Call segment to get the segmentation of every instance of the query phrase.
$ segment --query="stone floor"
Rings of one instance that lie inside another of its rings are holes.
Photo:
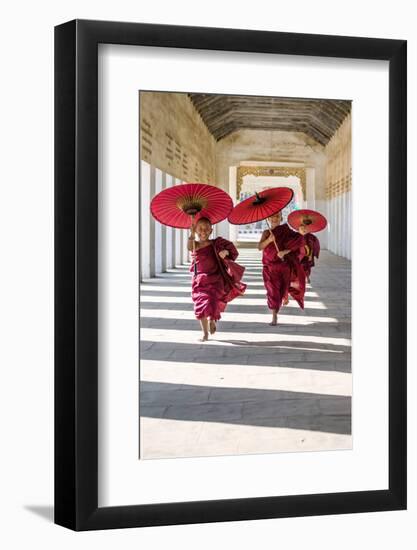
[[[253,249],[242,249],[238,261],[246,267],[244,281],[249,285],[246,294],[230,303],[219,324],[217,334],[207,343],[199,343],[200,329],[194,317],[190,293],[190,275],[186,265],[141,283],[140,443],[140,458],[159,458],[344,449],[351,448],[351,390],[350,261],[324,251],[308,285],[304,312],[292,301],[280,311],[278,327],[269,327],[270,315],[267,309],[261,270],[260,253]]]

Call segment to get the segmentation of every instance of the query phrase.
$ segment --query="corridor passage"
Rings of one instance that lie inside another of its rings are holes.
[[[351,356],[350,261],[326,251],[322,252],[307,289],[304,312],[292,299],[280,312],[276,328],[269,326],[270,314],[267,308],[262,278],[261,253],[254,249],[240,249],[239,262],[247,268],[243,280],[249,285],[246,294],[230,303],[218,326],[218,332],[206,343],[199,342],[200,328],[194,317],[190,294],[191,278],[188,266],[181,266],[141,283],[140,336],[140,459],[347,449],[351,448]]]

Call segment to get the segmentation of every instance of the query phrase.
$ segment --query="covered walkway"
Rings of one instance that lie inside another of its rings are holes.
[[[140,335],[141,339],[140,388],[140,457],[145,459],[156,458],[346,449],[351,447],[351,394],[350,261],[324,250],[307,290],[305,311],[292,301],[280,311],[278,327],[269,326],[270,314],[267,310],[259,251],[252,249],[241,249],[238,262],[246,266],[244,281],[249,285],[246,294],[230,304],[218,325],[218,332],[206,343],[199,342],[200,328],[194,317],[190,291],[190,274],[186,265],[177,267],[141,283]]]

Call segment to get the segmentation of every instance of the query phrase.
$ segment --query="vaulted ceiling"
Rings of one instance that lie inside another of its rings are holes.
[[[188,94],[197,110],[214,138],[218,141],[235,131],[241,129],[276,130],[282,131],[303,132],[321,144],[326,145],[351,109],[351,102],[346,100],[307,99],[228,95],[204,94]]]

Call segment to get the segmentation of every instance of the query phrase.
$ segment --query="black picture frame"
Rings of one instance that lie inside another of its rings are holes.
[[[231,29],[206,28],[98,21],[74,20],[55,27],[55,510],[55,523],[76,530],[86,530],[334,514],[406,509],[406,111],[406,41],[398,40],[300,34]],[[98,313],[98,55],[98,44],[116,44],[346,58],[389,61],[389,408],[389,488],[385,490],[269,497],[111,507],[98,507]]]

